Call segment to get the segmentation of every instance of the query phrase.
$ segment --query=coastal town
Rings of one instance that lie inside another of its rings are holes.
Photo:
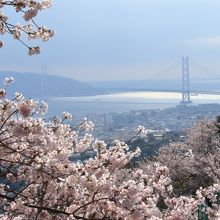
[[[92,121],[95,125],[95,128],[93,132],[93,136],[98,139],[103,140],[108,144],[110,144],[115,140],[121,140],[129,144],[130,149],[133,149],[138,146],[140,147],[142,152],[141,156],[142,158],[154,156],[157,154],[158,149],[162,146],[175,141],[179,141],[181,142],[185,140],[186,130],[191,127],[197,122],[202,119],[217,120],[217,118],[220,114],[220,104],[212,103],[214,104],[184,105],[178,105],[175,107],[165,109],[143,110],[138,110],[120,113],[112,112],[113,113],[93,114],[88,114],[88,119]],[[74,155],[78,159],[90,157],[95,153],[91,150],[89,150],[82,155]],[[144,126],[146,130],[146,135],[136,136],[138,126],[140,125]]]

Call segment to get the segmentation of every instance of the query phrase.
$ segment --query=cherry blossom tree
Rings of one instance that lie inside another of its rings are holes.
[[[185,143],[172,143],[167,146],[162,147],[159,151],[159,161],[165,165],[170,169],[172,179],[175,184],[177,190],[181,194],[185,194],[190,193],[194,194],[201,187],[207,187],[215,183],[218,183],[220,178],[220,159],[220,131],[218,126],[215,121],[206,120],[202,120],[197,123],[192,128],[188,129],[186,138]]]
[[[219,207],[220,201],[219,195],[220,189],[219,190],[220,176],[220,125],[215,121],[206,120],[204,119],[195,124],[192,128],[188,129],[185,143],[173,143],[163,147],[160,149],[158,159],[163,165],[168,167],[170,171],[170,175],[174,189],[174,193],[177,195],[199,195],[199,197],[205,199],[204,204],[206,208],[205,209],[210,219],[220,219]]]
[[[209,193],[211,198],[215,198],[213,193],[218,187],[208,189],[200,189],[196,196],[185,196],[175,197],[172,191],[171,181],[168,168],[158,163],[150,164],[143,169],[138,168],[130,169],[125,166],[132,158],[140,154],[140,148],[133,152],[129,151],[128,144],[115,140],[109,148],[103,141],[95,139],[88,133],[94,126],[86,117],[77,125],[70,126],[66,121],[73,119],[69,113],[64,112],[62,117],[56,117],[49,122],[42,119],[47,109],[46,103],[42,102],[38,103],[33,100],[24,98],[20,93],[16,93],[12,100],[7,99],[7,86],[13,82],[13,78],[6,78],[4,88],[0,90],[0,181],[0,219],[94,219],[123,219],[127,220],[146,219],[163,219],[167,220],[182,219],[197,219],[197,205],[205,202],[204,195]],[[95,157],[80,162],[68,160],[73,154],[85,151],[87,149],[93,149],[96,153]],[[137,131],[142,134],[145,128],[139,127]],[[216,215],[217,211],[211,210],[212,216]]]
[[[210,219],[220,219],[220,209],[216,203],[217,197],[216,192],[220,192],[219,175],[219,128],[211,122],[202,122],[189,132],[186,144],[177,143],[161,149],[158,160],[144,166],[131,169],[127,164],[135,157],[140,155],[140,148],[130,152],[128,144],[131,140],[126,143],[116,140],[108,147],[103,140],[94,139],[90,132],[93,128],[93,123],[84,117],[79,124],[71,125],[67,122],[72,119],[71,114],[65,112],[59,117],[49,120],[43,119],[48,107],[45,102],[38,102],[31,99],[26,99],[17,91],[12,99],[8,99],[7,92],[7,87],[15,81],[11,76],[4,80],[4,85],[0,92],[0,219],[7,220],[39,219],[68,220],[74,219],[93,220],[176,220],[197,219],[198,205],[207,205],[208,200],[212,205],[205,209]],[[25,43],[25,39],[41,39],[47,42],[55,33],[43,26],[38,26],[34,20],[39,12],[51,6],[51,0],[0,0],[0,34],[9,34],[28,48],[29,55],[37,54],[41,51],[39,47],[30,47]],[[23,25],[10,23],[9,18],[1,11],[7,7],[14,8],[16,13],[21,14],[26,23]],[[188,183],[188,178],[192,183],[193,190],[185,194],[177,193],[175,183],[182,179]],[[84,161],[69,161],[74,154],[83,152],[88,149],[95,151],[95,156]],[[140,125],[137,129],[137,135],[145,133],[144,127]],[[199,181],[196,185],[192,177],[195,175]],[[206,175],[205,184],[200,184],[204,175]],[[0,41],[0,48],[4,43]],[[202,171],[198,170],[202,167]]]
[[[41,39],[45,41],[49,40],[54,34],[54,31],[48,29],[44,26],[40,26],[33,20],[39,13],[39,12],[48,8],[51,6],[51,0],[0,0],[0,34],[2,35],[7,34],[12,35],[14,39],[22,43],[28,50],[29,55],[40,54],[40,46],[30,46],[25,42],[25,38],[30,40],[35,39]],[[2,12],[6,7],[10,8],[14,8],[16,14],[20,14],[24,20],[25,24],[22,25],[18,24],[14,24],[10,22],[10,18]],[[3,45],[3,41],[0,40],[0,49]]]

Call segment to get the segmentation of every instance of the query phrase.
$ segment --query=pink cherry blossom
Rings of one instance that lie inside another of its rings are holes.
[[[34,19],[38,14],[41,11],[51,7],[52,3],[51,0],[10,0],[8,1],[4,0],[0,0],[0,9],[9,8],[14,8],[16,13],[22,16],[25,23],[23,25],[10,23],[11,18],[7,16],[0,10],[0,34],[4,35],[5,34],[11,34],[15,40],[19,40],[22,44],[28,48],[28,54],[31,55],[39,54],[41,49],[37,46],[28,46],[26,42],[25,43],[25,38],[30,39],[28,40],[35,39],[42,39],[43,41],[47,41],[54,36],[54,31],[48,29],[44,26],[40,27],[34,20]],[[0,41],[0,48],[3,47],[3,41]]]
[[[159,160],[131,169],[127,165],[132,159],[140,154],[139,148],[132,152],[127,144],[116,139],[111,145],[107,145],[104,141],[96,139],[89,133],[93,128],[94,124],[85,117],[78,125],[73,127],[66,123],[63,119],[72,119],[71,115],[65,112],[61,118],[57,117],[50,121],[44,121],[40,116],[41,110],[45,113],[44,108],[47,108],[45,103],[38,104],[33,100],[26,100],[17,92],[13,100],[7,100],[6,88],[1,98],[2,106],[0,110],[0,173],[3,180],[0,185],[0,204],[1,210],[0,219],[28,219],[51,220],[93,219],[156,220],[197,219],[198,205],[205,205],[207,197],[214,203],[216,199],[216,192],[220,192],[220,186],[218,182],[205,188],[199,188],[195,194],[187,195],[177,195],[173,189],[174,164],[164,163],[172,160],[168,157],[175,150],[176,160],[185,166],[196,157],[196,150],[203,152],[198,148],[197,144],[189,151],[186,144],[172,144],[166,156],[162,148],[160,153]],[[88,149],[94,151],[95,156],[83,161],[69,161],[72,156]],[[206,208],[210,219],[219,219],[219,206],[214,204],[212,208]],[[214,133],[215,127],[209,126],[205,129]],[[209,164],[217,168],[212,157]],[[200,136],[197,130],[194,137]],[[178,174],[183,170],[177,168]],[[183,158],[190,158],[186,162]],[[10,81],[10,76],[6,81]]]
[[[18,111],[22,116],[26,118],[27,117],[31,116],[31,114],[32,114],[35,107],[36,107],[36,103],[32,100],[26,100],[28,101],[23,101],[18,103],[17,106]]]

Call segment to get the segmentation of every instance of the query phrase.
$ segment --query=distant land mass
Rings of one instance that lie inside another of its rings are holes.
[[[135,80],[113,81],[99,81],[87,82],[91,85],[95,87],[95,88],[104,89],[109,92],[112,91],[145,91],[149,90],[156,91],[154,90],[163,91],[181,91],[182,89],[182,83],[181,79],[179,80],[158,79],[152,80],[153,79],[149,80]],[[211,80],[205,79],[203,80],[191,80],[190,86],[191,90],[208,91],[220,91],[220,79],[213,79]]]
[[[2,85],[0,88],[3,87],[3,82],[5,78],[10,76],[15,78],[15,83],[8,88],[9,94],[13,95],[16,91],[20,92],[27,98],[48,98],[52,97],[79,96],[89,96],[93,95],[102,94],[104,90],[94,88],[92,85],[69,78],[52,75],[42,75],[34,73],[23,73],[12,71],[0,71],[0,82]]]
[[[5,78],[11,76],[15,78],[15,83],[8,88],[8,93],[13,95],[16,91],[20,92],[27,98],[38,98],[45,99],[53,97],[60,97],[83,96],[92,96],[104,94],[117,92],[138,91],[181,91],[182,87],[181,79],[179,80],[161,79],[139,80],[132,80],[110,81],[93,81],[83,82],[70,78],[52,75],[44,75],[33,73],[24,73],[12,71],[0,71],[0,82],[3,88],[3,82]],[[191,84],[190,86],[192,91],[220,91],[220,79],[215,79],[209,80],[205,79],[203,80],[191,80]]]

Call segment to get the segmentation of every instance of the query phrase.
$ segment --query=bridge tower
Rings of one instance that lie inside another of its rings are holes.
[[[183,105],[192,103],[191,99],[190,98],[190,87],[189,70],[189,59],[187,55],[186,57],[182,57],[182,100],[181,102]]]
[[[41,67],[41,98],[42,100],[46,99],[48,94],[47,95],[48,90],[47,92],[48,89],[47,86],[48,88],[47,81],[47,67],[48,66],[44,65],[42,66]]]

